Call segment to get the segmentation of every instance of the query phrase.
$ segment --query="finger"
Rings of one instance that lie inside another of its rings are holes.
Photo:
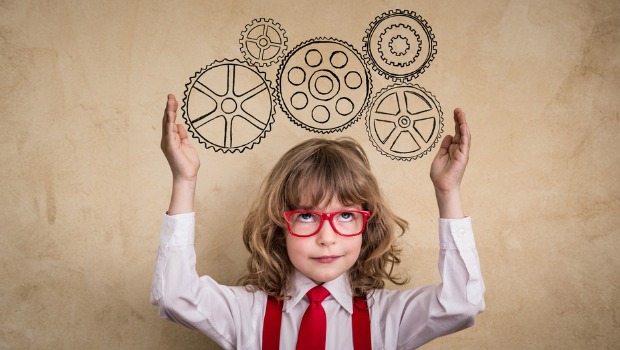
[[[188,138],[187,133],[187,132],[183,126],[182,124],[176,124],[177,126],[177,130],[179,134],[179,136],[181,140],[182,143],[183,141],[183,140]]]
[[[459,137],[458,143],[467,147],[469,147],[470,141],[471,141],[471,137],[470,133],[465,114],[460,108],[456,108],[454,113],[455,125],[455,132]]]
[[[455,132],[454,137],[454,143],[460,143],[460,138],[461,134],[460,125],[462,121],[462,118],[464,114],[460,108],[456,108],[454,111],[453,115]]]
[[[465,113],[462,113],[462,123],[460,124],[461,142],[462,144],[468,148],[470,147],[471,141],[471,135],[470,131],[469,126],[466,119]]]
[[[165,129],[168,134],[177,132],[176,123],[176,119],[178,104],[174,95],[170,94],[169,93],[168,97],[165,114],[166,115],[165,119],[166,119]]]
[[[460,153],[464,155],[466,160],[469,156],[469,152],[471,145],[471,137],[468,124],[466,120],[465,113],[460,110],[454,118],[457,118],[459,131],[460,135],[460,139],[456,149]]]
[[[176,112],[178,104],[174,95],[169,93],[167,96],[166,108],[165,106],[164,114],[162,120],[162,138],[167,132],[171,131],[169,127],[170,122],[174,123],[176,116]]]
[[[449,135],[446,135],[442,141],[440,147],[440,148],[437,154],[438,157],[447,154],[449,151],[450,146],[453,140],[453,136]]]
[[[168,97],[166,109],[167,121],[167,123],[175,123],[178,104],[174,95],[170,94],[169,93]]]

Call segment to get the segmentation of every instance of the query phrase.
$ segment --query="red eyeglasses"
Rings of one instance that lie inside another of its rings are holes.
[[[282,212],[287,222],[289,233],[298,237],[308,237],[317,234],[320,230],[325,220],[328,220],[336,233],[342,236],[349,237],[361,234],[365,228],[367,220],[370,215],[370,211],[352,210],[344,210],[330,213],[302,210]]]

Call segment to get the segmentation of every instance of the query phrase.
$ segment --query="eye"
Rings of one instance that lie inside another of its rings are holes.
[[[317,221],[317,219],[315,215],[311,213],[307,212],[302,212],[304,213],[299,213],[295,219],[295,221],[306,223],[315,222]]]
[[[339,221],[343,221],[347,222],[348,221],[353,221],[355,218],[355,214],[357,213],[349,212],[342,212],[336,216],[336,219]]]

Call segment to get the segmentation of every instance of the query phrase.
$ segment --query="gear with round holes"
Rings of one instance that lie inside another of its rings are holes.
[[[370,100],[370,94],[372,87],[370,71],[365,66],[360,54],[349,44],[343,41],[331,38],[316,38],[302,43],[289,52],[281,64],[277,74],[278,98],[281,108],[295,124],[315,133],[328,133],[342,131],[357,121]]]
[[[413,11],[398,9],[386,12],[375,18],[366,31],[363,48],[365,61],[378,73],[386,78],[399,82],[405,82],[416,78],[427,69],[437,53],[437,44],[432,29],[424,19]]]
[[[280,24],[275,22],[271,19],[266,19],[262,18],[253,20],[250,24],[246,25],[245,29],[241,34],[240,42],[242,54],[248,62],[262,66],[268,66],[282,59],[287,49],[287,39],[285,31],[281,28]]]
[[[408,161],[419,158],[427,154],[437,143],[443,131],[443,119],[440,105],[434,96],[428,91],[418,85],[404,84],[396,84],[382,90],[374,97],[366,116],[366,125],[370,140],[379,152],[395,160],[401,160]]]
[[[260,142],[271,129],[271,125],[274,121],[275,100],[271,83],[264,74],[254,66],[235,59],[229,60],[216,61],[197,72],[186,85],[185,95],[182,107],[183,117],[192,136],[209,148],[226,153],[242,152],[247,149],[252,149],[254,145]]]

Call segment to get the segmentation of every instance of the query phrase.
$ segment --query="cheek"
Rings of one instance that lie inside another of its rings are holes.
[[[362,244],[362,240],[361,236],[357,236],[360,237],[356,240],[355,244],[355,248],[357,251],[357,252],[358,257],[361,251]]]
[[[305,251],[304,246],[304,241],[300,239],[296,239],[296,237],[293,237],[289,235],[287,235],[286,242],[286,247],[289,258],[292,262],[295,262],[300,255]]]
[[[356,259],[360,256],[362,244],[362,240],[361,236],[355,236],[357,237],[352,237],[347,239],[346,244],[348,252],[356,257]]]

